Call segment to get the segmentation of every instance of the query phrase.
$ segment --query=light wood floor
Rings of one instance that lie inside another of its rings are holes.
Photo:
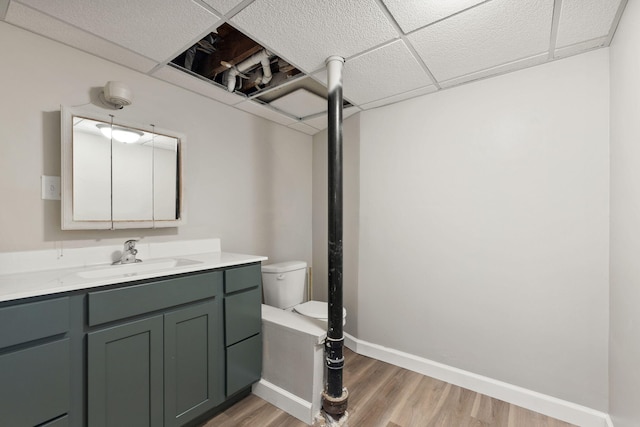
[[[355,427],[469,427],[494,426],[515,427],[570,427],[571,425],[516,406],[435,379],[357,354],[345,348],[344,384],[349,391],[348,414],[348,426]],[[263,427],[303,427],[307,425],[254,395],[249,396],[205,423],[202,427],[231,427],[240,426]]]

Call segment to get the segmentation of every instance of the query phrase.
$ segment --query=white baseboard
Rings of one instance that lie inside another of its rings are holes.
[[[257,396],[309,425],[312,425],[317,414],[312,414],[312,404],[309,402],[263,379],[252,386],[252,392]]]
[[[345,345],[356,353],[370,357],[434,378],[507,402],[581,427],[613,427],[611,420],[607,414],[590,408],[510,384],[413,355],[358,339],[345,333]]]

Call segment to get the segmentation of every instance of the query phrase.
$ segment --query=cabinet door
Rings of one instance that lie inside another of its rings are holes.
[[[40,424],[69,412],[70,388],[70,368],[69,339],[60,340],[0,355],[0,425],[16,427],[29,427]]]
[[[165,332],[165,427],[179,426],[205,412],[221,403],[224,397],[224,369],[222,331],[222,317],[219,299],[200,304],[193,305],[165,314],[164,328]]]
[[[93,332],[88,334],[88,425],[92,427],[154,427],[163,425],[163,320],[162,315],[129,323]]]

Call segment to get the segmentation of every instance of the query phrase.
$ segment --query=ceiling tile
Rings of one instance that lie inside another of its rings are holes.
[[[328,122],[327,115],[325,114],[314,118],[305,120],[304,123],[318,130],[320,130],[324,129],[328,127]],[[343,118],[344,120],[344,115]]]
[[[284,114],[278,112],[267,106],[262,105],[252,100],[248,100],[235,105],[235,107],[255,115],[286,126],[291,125],[298,121]]]
[[[494,0],[408,35],[411,43],[438,81],[448,80],[453,78],[539,54],[549,50],[553,6],[554,0]]]
[[[426,86],[431,85],[432,81],[422,67],[413,56],[402,40],[398,40],[389,44],[345,62],[343,74],[343,92],[345,97],[356,104],[363,104]],[[326,70],[316,76],[326,83]]]
[[[477,80],[518,70],[542,64],[548,61],[548,53],[545,53],[538,55],[504,64],[477,72],[458,77],[448,80],[440,82],[441,88],[446,88]]]
[[[299,122],[289,126],[288,127],[299,131],[304,133],[308,135],[313,135],[319,132],[319,130],[312,127],[304,123],[300,122]]]
[[[42,0],[21,0],[25,4],[95,35],[104,38],[154,60],[161,62],[172,59],[172,56],[184,50],[198,39],[205,32],[219,21],[219,17],[192,0],[139,0],[126,2],[126,8],[120,0],[105,0],[97,1],[75,0],[58,1]]]
[[[229,105],[234,105],[246,100],[246,97],[231,93],[226,90],[206,81],[202,78],[194,76],[170,66],[164,66],[153,73],[153,76],[191,91]]]
[[[559,48],[554,51],[554,57],[558,59],[586,52],[586,51],[605,46],[608,41],[608,36],[603,37],[594,39],[570,45],[565,47]]]
[[[610,30],[617,11],[620,6],[621,0],[563,0],[558,27],[556,47],[563,47],[587,40],[606,36]]]
[[[320,130],[324,129],[328,127],[328,116],[326,114],[310,119],[304,120],[304,123],[317,129]],[[343,109],[343,120],[361,111],[358,107],[350,107]]]
[[[52,18],[40,12],[12,1],[7,12],[6,21],[15,25],[97,56],[145,73],[157,66],[156,62],[107,41],[70,25]]]
[[[242,2],[242,0],[202,0],[202,1],[221,13],[225,14],[232,10],[236,6]]]
[[[324,67],[324,62],[329,56],[336,55],[347,58],[397,37],[397,32],[374,0],[298,0],[294,2],[286,0],[256,0],[230,20],[232,24],[303,71],[311,72]]]
[[[304,89],[298,89],[271,102],[270,105],[293,116],[302,118],[327,111],[327,100],[319,96]]]
[[[400,26],[404,33],[407,33],[430,24],[478,4],[487,0],[461,0],[449,1],[427,0],[382,0],[396,21]]]
[[[438,90],[434,85],[429,85],[429,86],[399,94],[395,95],[365,104],[361,104],[360,107],[365,110],[375,108],[386,105],[398,102],[419,96],[428,94],[434,92]]]

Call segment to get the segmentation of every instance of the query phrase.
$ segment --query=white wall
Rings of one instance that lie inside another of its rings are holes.
[[[638,51],[640,44],[640,3],[629,1],[610,49],[611,63],[611,218],[610,353],[610,413],[616,427],[634,427],[640,425],[640,218],[640,80],[640,58]]]
[[[357,336],[358,330],[358,285],[359,237],[360,171],[359,167],[360,145],[360,124],[359,115],[348,117],[343,123],[343,303],[347,311],[347,322],[344,328],[346,332]],[[322,301],[327,301],[328,279],[328,177],[327,130],[314,134],[313,141],[313,287],[313,298]]]
[[[360,217],[358,311],[358,338],[603,411],[607,411],[608,305],[609,94],[608,53],[605,49],[361,113],[360,150]]]
[[[220,237],[224,251],[267,255],[271,261],[301,259],[311,262],[311,183],[312,137],[234,109],[201,96],[0,22],[0,55],[3,59],[0,69],[0,87],[3,101],[0,105],[0,191],[2,198],[0,213],[0,252],[86,246],[116,243],[131,237],[144,237],[152,241]],[[174,229],[102,231],[60,231],[60,202],[40,199],[40,175],[60,175],[60,105],[80,105],[90,102],[90,93],[111,80],[125,81],[134,91],[134,104],[117,113],[125,119],[182,132],[187,135],[186,168],[186,201],[188,209],[188,224]]]

